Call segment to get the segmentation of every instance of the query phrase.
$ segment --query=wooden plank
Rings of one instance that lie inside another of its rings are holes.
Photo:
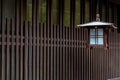
[[[82,45],[81,49],[82,61],[81,59],[82,63],[82,72],[81,70],[82,74],[82,80],[84,80],[84,55],[83,46],[83,42],[81,43],[81,47]],[[83,41],[83,36],[84,38],[83,33],[83,29],[80,30],[82,30],[81,33],[81,40]]]
[[[51,68],[50,63],[51,58],[50,60],[50,58],[51,54],[49,53],[50,49],[49,45],[50,47],[49,43],[50,33],[50,28],[52,27],[51,24],[51,13],[52,7],[51,3],[52,5],[52,0],[46,0],[46,5],[47,3],[46,8],[46,17],[47,15],[46,19],[47,17],[46,21],[46,25],[47,35],[46,33],[47,37],[46,35],[47,39],[47,50],[46,55],[47,59],[46,57],[47,60],[46,65],[47,63],[46,67],[47,65],[46,70],[47,74],[46,72],[47,76],[46,75],[47,79],[48,80],[50,79],[50,66]]]
[[[16,28],[16,61],[15,59],[16,63],[16,80],[19,80],[19,68],[20,70],[19,66],[20,68],[19,63],[19,12],[20,14],[19,9],[19,5],[20,7],[19,2],[20,4],[19,0],[16,0],[16,26],[15,24]]]
[[[43,39],[43,35],[42,37],[43,33],[42,35],[44,26],[42,26],[42,24],[39,25],[40,29],[40,80],[43,80],[44,79],[43,74],[44,76],[44,69],[43,71],[44,65],[44,60],[43,47],[43,41],[42,43]]]
[[[14,38],[15,32],[15,23],[14,25],[15,22],[13,18],[11,22],[12,24],[11,23],[12,29],[11,27],[12,31],[12,45],[11,45],[12,47],[11,54],[12,63],[11,66],[12,64],[11,69],[11,80],[15,80],[15,47],[13,43],[15,42]]]
[[[68,74],[69,68],[68,69],[69,64],[68,57],[69,52],[68,54],[68,48],[69,44],[67,43],[69,43],[68,38],[68,29],[70,28],[66,27],[66,58],[65,56],[66,60],[66,63],[65,61],[66,65],[66,75],[65,73],[66,77],[66,78],[64,79],[69,80],[69,72]]]
[[[7,56],[7,64],[6,67],[7,65],[6,74],[7,72],[6,76],[6,80],[10,80],[10,47],[8,46],[10,46],[8,43],[6,48],[8,49],[6,49],[7,51],[6,55],[7,53],[6,58]],[[9,37],[8,37],[10,33],[9,34],[10,30],[10,20],[8,19],[6,19],[6,23],[7,35],[7,43],[9,42]]]
[[[79,80],[79,51],[78,53],[79,49],[78,51],[79,48],[78,41],[79,43],[78,36],[79,38],[78,33],[78,29],[77,27],[76,33],[76,37],[77,45],[76,43],[77,50],[76,54],[77,52],[77,79],[75,80]]]
[[[81,37],[79,37],[80,36],[81,36],[81,30],[82,29],[78,29],[78,42],[78,46],[79,44],[78,49],[78,65],[79,69],[78,70],[78,80],[81,79],[81,52],[80,49],[81,51],[80,47],[81,49],[80,45],[81,47],[80,42],[81,40],[80,39]]]
[[[63,54],[63,45],[62,44],[63,38],[62,34],[63,36],[62,30],[63,32],[63,27],[64,13],[64,8],[65,4],[64,6],[64,0],[59,0],[59,4],[60,2],[59,7],[59,42],[60,40],[59,45],[59,53],[58,51],[59,55],[58,53],[59,57],[59,80],[63,80],[63,56],[62,58]]]
[[[20,45],[20,80],[23,80],[23,0],[21,0],[20,3],[20,42],[21,40]]]
[[[62,73],[63,79],[61,80],[67,80],[65,79],[66,75],[66,72],[65,74],[66,71],[65,72],[66,69],[66,58],[65,60],[66,56],[65,50],[66,48],[65,44],[66,42],[65,38],[66,34],[65,31],[66,27],[64,25],[63,27],[63,35],[62,33],[63,37],[63,45],[62,43],[63,47],[63,54],[62,56],[63,58],[62,62],[63,64],[62,63],[63,67],[62,71],[63,69]]]
[[[53,37],[54,33],[53,35],[54,30],[54,26],[53,24],[50,28],[50,54],[49,52],[50,56],[50,79],[53,80],[54,80],[54,48],[53,50],[54,46],[53,48],[54,42],[53,44],[54,38]]]
[[[56,30],[57,28],[56,27],[58,26],[54,25],[54,34],[53,32],[54,36],[53,34],[54,38],[53,36],[54,41],[54,45],[53,43],[54,49],[54,75],[52,76],[54,76],[53,80],[57,80],[57,51],[56,50],[57,46],[56,48],[57,43],[56,45],[57,39],[57,34],[56,36],[57,32]]]
[[[4,34],[5,30],[5,27],[4,22],[5,24],[4,20],[5,22],[4,16],[5,8],[5,4],[4,0],[1,0],[1,13],[2,17],[1,15],[2,19],[1,18],[2,22],[2,80],[5,80],[5,76],[6,78],[5,73],[5,48],[4,43],[5,37],[4,39],[5,33]]]
[[[63,41],[62,34],[64,32],[62,30],[63,29],[63,26],[61,25],[59,26],[59,34],[60,36],[59,36],[60,44],[59,45],[60,46],[59,49],[60,51],[59,51],[59,57],[60,59],[59,59],[60,60],[60,65],[59,66],[60,66],[60,80],[63,80],[63,61],[62,60],[63,60],[63,57],[62,57],[63,56],[63,50],[62,50],[63,48],[62,48],[62,41]],[[62,16],[62,15],[61,15]],[[62,24],[62,23],[61,24]]]
[[[44,75],[43,80],[46,80],[47,78],[47,54],[45,53],[47,53],[46,49],[47,49],[46,45],[47,47],[46,40],[46,24],[44,24],[43,27],[44,33],[43,31],[44,37],[44,41],[43,46],[44,44],[44,50],[43,54],[44,60],[43,59],[44,63],[43,61],[44,65],[43,70],[44,71]]]
[[[59,32],[58,34],[59,30],[59,26],[57,24],[57,33],[56,31],[57,35],[57,52],[56,50],[57,56],[57,61],[56,59],[57,63],[57,80],[60,80],[60,67],[59,69],[60,65],[59,54],[60,54],[59,51],[59,45],[60,47],[59,42]]]
[[[77,53],[76,40],[76,35],[77,37],[76,30],[76,29],[73,25],[73,34],[74,32],[73,37],[73,79],[76,80],[77,80]]]
[[[35,78],[36,72],[36,45],[35,47],[36,41],[36,0],[32,0],[32,5],[33,3],[32,10],[32,14],[33,12],[32,17],[32,22],[33,36],[33,47],[32,60],[32,72],[33,78],[31,79],[36,80],[36,76]]]
[[[70,58],[70,65],[71,67],[70,69],[71,73],[70,71],[71,80],[73,80],[73,55],[74,57],[73,52],[73,48],[74,50],[73,45],[73,32],[74,34],[73,29],[73,22],[71,23],[72,25],[70,27],[70,31],[71,35],[70,33],[71,37],[71,45]],[[72,17],[72,19],[73,19],[73,18]]]
[[[71,64],[70,66],[71,61],[70,54],[71,50],[70,52],[71,48],[70,45],[71,47],[70,35],[71,37],[70,32],[70,27],[68,28],[68,32],[69,38],[68,36],[69,43],[68,47],[69,45],[68,50],[68,64],[69,62],[68,67],[69,65],[68,70],[69,68],[68,73],[69,75],[68,80],[72,79],[71,78],[71,74],[69,73],[71,73],[70,68],[71,70]]]
[[[36,2],[36,23],[37,25],[36,24],[37,28],[36,27],[37,31],[37,52],[36,57],[37,57],[36,62],[37,66],[36,64],[36,80],[40,80],[40,30],[39,17],[37,17],[37,16],[41,16],[39,14],[39,7],[40,1],[38,0]]]
[[[29,77],[28,75],[28,80],[32,80],[32,76],[33,78],[32,73],[32,50],[33,52],[32,48],[33,50],[32,45],[33,45],[32,40],[32,25],[29,21],[28,25],[29,29],[29,45],[28,58],[28,69],[29,67],[28,73]]]
[[[29,66],[28,63],[29,65],[28,61],[29,63],[28,58],[29,57],[28,53],[29,55],[28,48],[29,50],[28,45],[29,45],[28,40],[29,40],[28,33],[29,33],[28,22],[26,21],[24,22],[25,28],[24,26],[25,38],[25,45],[24,50],[25,48],[24,57],[24,80],[28,80],[29,79],[28,76],[29,72],[28,74],[28,68]],[[29,25],[29,27],[30,27],[30,26]]]
[[[39,43],[40,37],[39,38],[40,34],[40,30],[39,32],[40,28],[39,30],[40,27],[38,22],[37,25],[37,52],[36,56],[37,60],[36,59],[37,63],[36,69],[37,67],[36,72],[36,80],[37,80],[41,79],[39,77],[39,75],[40,71],[39,73],[40,69],[40,51],[39,53],[40,41]]]

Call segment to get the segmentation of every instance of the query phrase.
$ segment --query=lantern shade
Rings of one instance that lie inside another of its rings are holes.
[[[103,22],[98,21],[94,21],[92,22],[91,22],[83,24],[77,25],[79,27],[90,27],[91,26],[96,27],[97,25],[97,27],[101,26],[105,26],[113,28],[118,28],[114,26],[113,23]]]

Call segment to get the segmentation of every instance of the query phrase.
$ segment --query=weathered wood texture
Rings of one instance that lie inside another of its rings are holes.
[[[71,4],[71,14],[70,27],[67,27],[63,26],[63,19],[64,21],[63,13],[64,9],[63,9],[62,5],[59,5],[60,16],[59,25],[52,25],[51,22],[51,5],[49,0],[47,0],[47,19],[46,23],[40,23],[38,19],[37,20],[38,10],[37,12],[38,5],[36,0],[33,0],[33,12],[32,23],[27,21],[23,21],[22,6],[22,1],[16,0],[16,18],[14,19],[5,19],[4,16],[4,0],[2,0],[2,26],[2,34],[0,34],[0,47],[1,63],[2,63],[0,71],[1,71],[0,76],[1,80],[105,80],[120,77],[120,53],[119,55],[120,49],[120,34],[116,32],[118,31],[117,30],[111,31],[108,32],[108,44],[109,44],[108,48],[103,48],[105,47],[98,46],[91,48],[89,48],[88,29],[79,28],[75,28],[75,24],[74,20],[75,16],[74,9],[75,11],[75,2],[73,1],[69,4]],[[83,7],[81,16],[82,15],[83,16],[81,22],[82,24],[84,21],[84,6],[81,7]],[[90,13],[92,15],[94,14],[94,6],[91,6],[92,10]],[[64,4],[64,0],[59,0],[60,4]],[[90,20],[92,20],[95,18],[91,15]],[[82,3],[85,4],[84,0]],[[91,0],[92,5],[93,0]]]
[[[16,80],[17,76],[20,79],[28,80],[32,80],[32,78],[35,78],[35,80],[44,79],[51,80],[71,80],[69,79],[78,80],[80,79],[85,80],[104,80],[120,76],[120,64],[119,60],[120,56],[119,53],[120,47],[120,43],[119,45],[120,40],[119,38],[120,34],[117,33],[117,30],[114,30],[114,32],[109,32],[109,48],[107,49],[100,46],[94,47],[89,49],[88,44],[88,38],[85,36],[88,36],[88,30],[86,29],[78,28],[62,27],[60,28],[59,26],[55,25],[51,26],[49,31],[51,32],[49,34],[50,36],[48,40],[47,34],[48,30],[46,24],[44,24],[38,23],[33,32],[32,27],[33,29],[32,23],[28,22],[21,23],[22,29],[18,35],[16,35],[16,29],[14,25],[17,21],[8,19],[6,20],[6,24],[7,25],[3,26],[7,30],[2,37],[1,35],[0,37],[5,40],[1,42],[0,45],[2,45],[2,54],[4,53],[4,58],[3,55],[2,55],[2,59],[4,59],[2,63],[2,67],[4,65],[2,68],[2,78],[4,78],[8,80],[13,79],[11,80]],[[18,53],[20,54],[16,54],[17,47],[15,46],[18,46]],[[32,35],[32,33],[36,33],[36,36]],[[18,37],[18,42],[16,45],[17,39]],[[35,41],[33,44],[33,40]],[[33,46],[35,47],[33,50]],[[49,51],[49,55],[48,57],[48,53]],[[20,33],[23,32],[22,34]],[[48,78],[49,75],[49,79]]]

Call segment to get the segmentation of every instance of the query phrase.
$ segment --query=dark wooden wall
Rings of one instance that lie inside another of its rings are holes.
[[[38,19],[37,18],[38,14],[37,9],[38,5],[36,0],[33,0],[33,14],[32,23],[27,21],[24,21],[23,18],[24,18],[22,10],[23,8],[22,1],[16,0],[16,12],[15,19],[5,19],[4,16],[4,0],[1,1],[2,5],[1,12],[2,16],[1,21],[2,19],[2,34],[0,34],[0,49],[1,61],[2,65],[0,66],[1,68],[1,80],[106,80],[111,78],[120,77],[120,64],[119,60],[120,56],[119,54],[120,46],[120,38],[119,40],[120,34],[116,31],[118,30],[109,30],[108,37],[109,44],[108,48],[98,46],[91,48],[88,47],[88,40],[89,42],[88,35],[88,29],[76,28],[75,29],[74,14],[75,16],[74,10],[75,6],[74,4],[74,0],[71,0],[71,14],[70,27],[67,27],[63,26],[63,6],[59,4],[59,11],[60,9],[59,18],[59,24],[54,26],[51,22],[51,7],[50,0],[47,0],[47,19],[46,23],[40,23]],[[95,7],[94,8],[95,4],[92,3],[93,1],[91,0],[92,5],[90,14],[91,14],[90,20],[93,20],[95,12],[93,12]],[[83,16],[81,22],[82,24],[84,21],[84,6],[81,7],[83,7],[81,16]],[[64,0],[59,0],[60,4],[64,4]],[[113,16],[114,17],[113,21],[116,22],[116,18],[117,17]],[[81,4],[85,4],[84,0]]]

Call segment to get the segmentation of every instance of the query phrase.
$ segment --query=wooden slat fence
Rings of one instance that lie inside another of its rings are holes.
[[[26,21],[21,23],[12,19],[7,19],[3,22],[1,22],[5,25],[2,25],[2,35],[0,35],[0,37],[2,40],[0,43],[2,51],[2,80],[24,80],[40,80],[38,79],[47,80],[45,79],[50,80],[70,80],[71,78],[74,79],[80,79],[79,75],[77,74],[83,69],[79,69],[80,66],[79,63],[84,64],[79,61],[79,60],[83,61],[83,57],[81,60],[78,56],[85,55],[83,53],[85,50],[87,42],[85,39],[85,32],[78,28],[73,28],[73,30],[69,27],[59,27],[58,25],[54,25],[51,27],[50,27],[45,24],[44,23],[32,24],[31,23]],[[84,40],[80,37],[78,36],[82,36],[84,39]],[[79,52],[80,54],[82,50],[82,54],[80,55]],[[80,68],[84,68],[83,66]],[[72,38],[71,35],[71,33],[72,34]],[[78,50],[82,49],[81,50],[81,51]],[[74,31],[74,35],[73,33]]]
[[[33,24],[31,23],[26,21],[22,22],[16,21],[12,19],[7,19],[4,21],[2,21],[2,34],[0,34],[0,45],[1,65],[2,63],[1,70],[1,80],[105,80],[118,77],[120,76],[120,64],[119,60],[120,54],[119,56],[120,44],[119,45],[120,40],[119,38],[120,34],[116,32],[118,31],[114,29],[114,32],[110,31],[109,32],[109,46],[110,47],[106,48],[100,46],[92,47],[94,48],[89,48],[88,43],[89,39],[88,38],[88,29],[78,28],[72,27],[67,27],[56,25],[48,26],[44,23],[38,23],[40,22]]]

